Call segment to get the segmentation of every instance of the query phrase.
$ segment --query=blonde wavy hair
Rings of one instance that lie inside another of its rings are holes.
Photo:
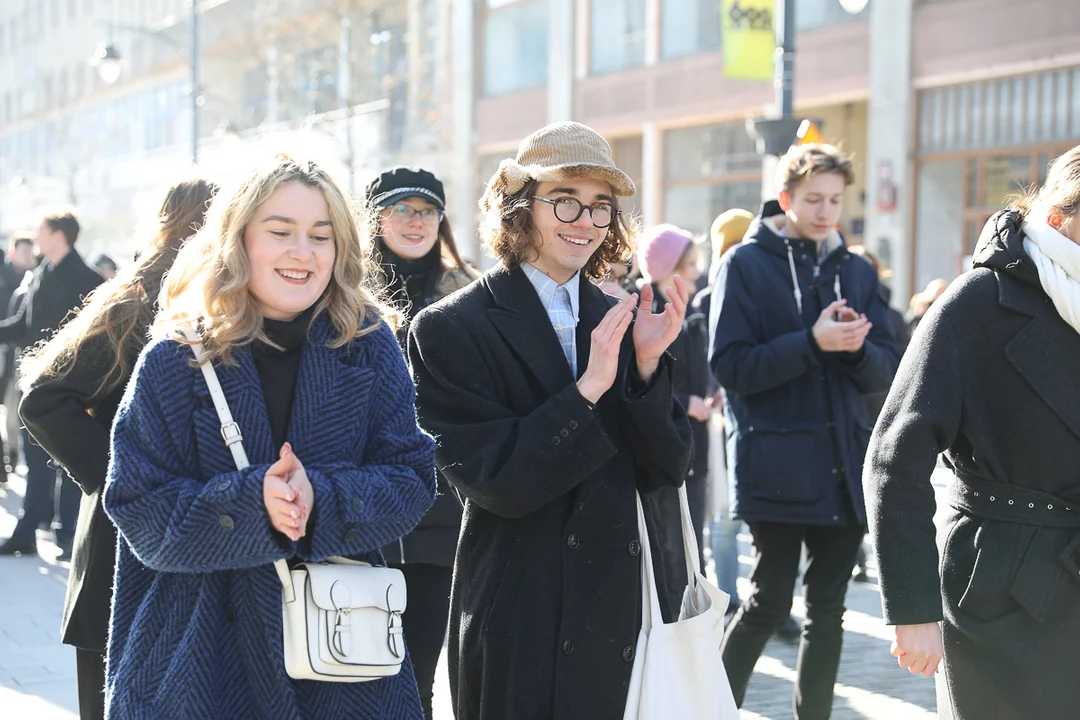
[[[312,322],[325,311],[338,332],[328,345],[338,348],[377,329],[381,321],[395,327],[400,321],[399,314],[378,299],[369,282],[372,271],[371,256],[372,220],[369,213],[351,204],[329,173],[313,161],[279,153],[254,168],[232,190],[219,193],[210,208],[205,226],[182,248],[162,288],[153,334],[191,345],[180,329],[194,328],[210,359],[233,365],[233,351],[257,340],[272,345],[263,328],[263,316],[255,298],[249,293],[250,265],[244,245],[244,232],[257,210],[280,186],[294,181],[322,192],[329,209],[336,253],[329,285],[316,304]]]

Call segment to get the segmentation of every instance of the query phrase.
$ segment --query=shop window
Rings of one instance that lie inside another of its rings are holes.
[[[665,157],[666,161],[665,180],[672,181],[700,178],[713,178],[735,174],[760,173],[761,161],[753,141],[747,132],[743,123],[727,123],[672,131],[665,133]]]

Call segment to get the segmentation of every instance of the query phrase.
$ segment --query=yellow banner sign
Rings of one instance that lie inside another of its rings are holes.
[[[724,76],[731,78],[754,80],[771,80],[773,76],[776,41],[773,25],[775,0],[722,0],[721,30],[724,59]]]

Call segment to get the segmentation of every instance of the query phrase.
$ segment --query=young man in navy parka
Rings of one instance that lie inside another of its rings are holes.
[[[751,595],[737,613],[724,644],[724,661],[735,697],[740,706],[755,665],[769,637],[788,618],[803,545],[808,557],[804,577],[807,618],[800,645],[794,703],[798,720],[829,718],[842,641],[842,621],[847,584],[864,535],[866,521],[860,473],[871,429],[861,402],[862,394],[887,391],[899,361],[873,267],[861,257],[850,254],[836,226],[842,210],[844,191],[854,181],[850,159],[833,146],[815,144],[793,148],[781,161],[778,171],[779,205],[754,220],[742,244],[724,257],[715,281],[711,317],[710,368],[724,390],[729,473],[736,487],[734,516],[749,523],[755,549]]]

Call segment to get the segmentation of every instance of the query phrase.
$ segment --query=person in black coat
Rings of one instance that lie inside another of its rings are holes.
[[[416,381],[419,424],[438,440],[437,467],[466,500],[452,592],[449,655],[452,699],[456,717],[472,720],[610,718],[623,716],[641,623],[641,545],[637,527],[636,493],[682,484],[689,468],[692,439],[685,412],[672,393],[672,359],[664,352],[681,330],[689,286],[679,279],[664,313],[652,313],[652,288],[645,287],[632,324],[636,294],[618,304],[595,285],[610,265],[628,256],[633,230],[618,212],[618,198],[633,195],[633,181],[614,166],[607,141],[588,127],[569,121],[548,126],[524,139],[516,159],[504,159],[481,200],[483,235],[501,263],[476,283],[418,313],[409,331],[408,354]]]
[[[0,341],[29,347],[49,338],[61,327],[72,311],[80,307],[85,297],[102,282],[101,276],[87,265],[73,248],[81,227],[72,212],[57,212],[44,217],[34,243],[45,260],[35,272],[27,291],[25,299],[15,315],[0,323]],[[11,537],[0,548],[0,555],[32,554],[36,552],[36,529],[53,519],[57,474],[46,452],[28,436],[23,436],[23,448],[27,469],[27,485],[22,514]],[[66,478],[61,478],[56,541],[61,550],[60,559],[70,559],[74,540],[79,509],[80,495],[78,486]]]
[[[1080,656],[1080,506],[1080,385],[1075,380],[1080,354],[1080,146],[1053,162],[1042,190],[990,218],[974,251],[974,269],[958,278],[923,318],[902,362],[871,443],[864,477],[871,530],[876,541],[885,622],[896,627],[893,651],[901,667],[930,677],[937,670],[938,714],[945,720],[1072,720],[1080,706],[1080,687],[1073,678]],[[944,510],[944,543],[939,567],[934,492],[930,479],[940,452],[953,475]]]
[[[367,189],[368,202],[379,212],[379,231],[376,242],[380,271],[377,276],[380,291],[406,318],[397,335],[403,345],[409,324],[422,309],[468,285],[479,276],[460,256],[445,210],[444,184],[427,170],[398,167],[383,172]],[[382,549],[388,563],[404,572],[410,601],[402,620],[426,719],[431,720],[435,673],[446,637],[455,550],[460,529],[462,504],[443,476],[439,475],[436,503],[411,533]]]
[[[792,149],[781,161],[778,176],[781,216],[755,220],[743,242],[722,259],[713,290],[711,370],[724,391],[729,473],[736,489],[734,516],[748,522],[757,556],[751,574],[753,593],[737,612],[724,642],[724,661],[736,700],[740,705],[753,669],[769,637],[789,617],[793,588],[804,543],[808,560],[803,580],[808,611],[800,648],[795,691],[796,716],[801,719],[829,717],[842,643],[842,621],[847,584],[863,539],[865,519],[860,475],[870,431],[861,396],[888,388],[898,361],[874,269],[866,261],[849,253],[835,226],[841,212],[845,188],[853,181],[850,160],[833,146],[811,144]]]
[[[97,290],[80,313],[49,342],[23,358],[24,383],[29,388],[20,406],[20,414],[34,440],[67,471],[83,492],[61,627],[62,642],[76,647],[80,716],[82,720],[104,718],[105,659],[116,552],[116,530],[102,509],[101,496],[109,460],[109,434],[113,418],[138,355],[144,346],[164,274],[172,264],[181,243],[201,225],[216,185],[196,177],[171,186],[158,213],[158,228],[134,267]]]
[[[4,319],[17,313],[21,300],[25,295],[24,283],[38,262],[33,251],[33,236],[27,232],[14,235],[9,246],[7,261],[0,265],[0,312],[4,312]],[[19,423],[17,412],[18,400],[20,396],[16,374],[16,358],[21,349],[17,344],[0,343],[0,370],[2,374],[0,389],[7,412],[7,421],[4,430],[4,469],[9,474],[14,472],[20,457]]]

